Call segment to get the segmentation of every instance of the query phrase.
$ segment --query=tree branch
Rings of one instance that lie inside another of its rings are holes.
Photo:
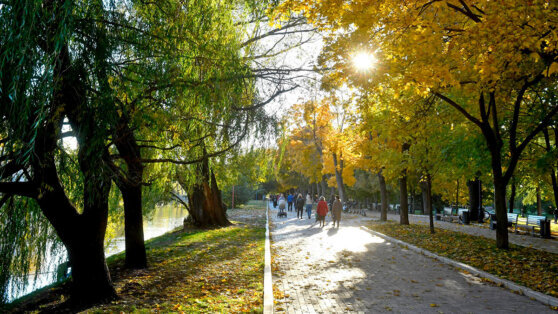
[[[432,93],[437,97],[441,99],[456,109],[460,112],[470,121],[482,128],[482,122],[476,118],[474,117],[469,113],[461,106],[451,99],[437,92]]]
[[[282,94],[293,90],[301,86],[297,85],[294,85],[294,86],[284,90],[280,89],[277,91],[265,101],[251,106],[245,107],[234,107],[233,106],[234,110],[243,111],[248,111],[257,109],[264,106],[272,101],[277,97]]]
[[[36,199],[38,198],[38,191],[34,183],[28,182],[0,182],[0,193],[5,194],[22,196],[31,198]]]

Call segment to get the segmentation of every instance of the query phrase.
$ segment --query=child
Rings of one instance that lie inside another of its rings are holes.
[[[326,202],[324,197],[322,196],[319,201],[317,207],[318,220],[320,223],[320,227],[324,227],[325,225],[325,218],[328,212],[328,206]]]

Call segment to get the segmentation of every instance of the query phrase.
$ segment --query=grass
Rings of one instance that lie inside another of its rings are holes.
[[[234,220],[234,212],[241,217],[253,216],[226,228],[212,229],[177,230],[146,242],[149,268],[144,270],[129,270],[124,268],[124,254],[113,255],[107,260],[115,288],[120,298],[112,303],[100,305],[86,310],[87,313],[122,312],[148,313],[155,312],[166,313],[170,312],[179,313],[251,312],[260,313],[263,309],[263,282],[265,231],[265,213],[263,209],[229,210]],[[62,294],[55,296],[58,301],[42,305],[27,307],[38,311],[48,311],[65,298]]]
[[[374,230],[387,235],[457,261],[462,262],[497,276],[552,296],[558,297],[558,254],[551,253],[530,248],[510,244],[510,249],[506,250],[498,249],[494,240],[442,229],[437,229],[434,235],[430,234],[428,225],[402,225],[392,222],[371,222],[368,226]]]

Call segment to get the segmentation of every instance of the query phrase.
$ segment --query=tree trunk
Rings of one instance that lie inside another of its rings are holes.
[[[558,184],[556,171],[557,169],[556,165],[556,161],[554,160],[550,166],[550,173],[553,191],[555,204],[555,207],[558,207]],[[547,152],[551,152],[553,149],[551,145],[550,140],[548,129],[549,128],[545,128],[544,127],[543,132],[545,138],[546,150]],[[554,144],[555,148],[558,147],[558,128],[554,128],[554,136],[555,134]]]
[[[144,240],[143,225],[142,198],[142,187],[144,167],[141,161],[141,152],[134,135],[128,124],[128,120],[125,116],[121,116],[118,123],[115,133],[116,135],[115,144],[120,154],[126,165],[125,172],[113,165],[113,169],[116,178],[115,182],[121,192],[124,204],[125,232],[125,265],[127,268],[140,269],[147,267],[147,260]]]
[[[457,181],[456,196],[456,201],[455,205],[456,211],[459,207],[459,178]]]
[[[344,189],[342,173],[343,169],[340,166],[340,164],[338,168],[338,163],[337,156],[334,152],[332,155],[333,159],[333,164],[334,162],[336,180],[338,188],[339,196],[343,205],[344,203],[345,205],[346,199],[345,193]]]
[[[427,197],[428,199],[427,192],[428,192],[427,190],[426,181],[422,181],[420,182],[422,201],[422,213],[424,214],[428,214]]]
[[[142,205],[142,186],[134,186],[132,187],[120,189],[122,196],[124,205],[125,231],[125,265],[127,268],[138,269],[147,268],[147,260],[144,239]]]
[[[383,221],[387,221],[388,200],[387,189],[385,179],[383,175],[381,170],[377,174],[378,176],[380,188],[381,204],[381,215],[380,220]]]
[[[467,182],[467,186],[469,191],[469,203],[470,207],[469,209],[470,221],[474,221],[478,220],[479,216],[480,208],[480,182],[478,178],[475,178],[475,180],[470,180]]]
[[[65,244],[67,249],[72,270],[72,281],[71,302],[77,306],[87,306],[92,304],[108,302],[116,298],[116,293],[113,287],[107,265],[105,261],[104,246],[104,237],[98,237],[97,234],[104,234],[104,230],[91,230],[100,227],[88,223],[82,218],[81,228],[76,232],[72,241]]]
[[[65,45],[59,57],[62,63],[59,75],[61,84],[59,101],[66,114],[79,145],[77,159],[83,178],[83,211],[80,215],[68,199],[56,173],[55,163],[48,148],[37,155],[39,159],[36,169],[41,179],[41,186],[44,186],[43,197],[39,197],[39,205],[46,194],[52,193],[52,197],[40,207],[47,207],[43,211],[67,248],[72,269],[71,303],[80,306],[86,306],[115,299],[116,293],[113,287],[105,260],[104,251],[104,241],[108,218],[108,203],[112,174],[107,164],[110,157],[104,142],[99,139],[104,139],[108,134],[103,135],[105,122],[95,117],[95,112],[87,104],[85,87],[81,78],[85,77],[83,68],[71,63],[68,45]],[[52,174],[42,171],[46,164],[51,164]],[[66,207],[65,214],[59,207]],[[108,108],[113,104],[103,103]],[[52,214],[52,210],[59,211]]]
[[[536,190],[537,204],[537,211],[538,215],[542,215],[542,208],[541,195],[540,184],[537,184]]]
[[[503,249],[507,249],[509,246],[508,241],[508,237],[507,216],[505,194],[506,196],[506,184],[504,184],[502,178],[494,178],[495,198],[496,214],[497,224],[496,233],[496,237],[497,247]]]
[[[421,181],[420,184],[423,196],[423,206],[425,213],[427,213],[429,217],[429,225],[431,234],[435,234],[434,226],[432,209],[431,190],[431,176],[427,173],[425,180]]]
[[[479,214],[478,221],[479,223],[483,223],[484,221],[484,217],[483,202],[482,183],[481,179],[480,181],[479,179]]]
[[[431,175],[427,173],[427,205],[429,217],[430,232],[433,234],[435,233],[433,217],[432,198],[431,185],[432,187]]]
[[[189,218],[192,224],[197,227],[223,227],[231,224],[226,217],[226,209],[222,201],[220,189],[219,191],[214,174],[209,168],[207,158],[198,167],[199,182],[192,186],[188,195],[188,205]]]
[[[327,190],[326,187],[326,183],[323,175],[322,178],[320,182],[324,197],[326,197],[328,200],[331,196],[331,194],[328,198],[326,195]]]
[[[399,178],[400,194],[400,224],[405,225],[409,225],[408,206],[407,180],[407,177],[406,170],[404,170],[400,179]]]
[[[513,213],[515,199],[516,193],[516,183],[515,176],[512,176],[511,181],[511,192],[509,200],[509,213]]]
[[[415,205],[415,190],[413,186],[411,186],[411,203],[409,207],[410,207],[409,209],[410,213],[413,213],[414,215]]]
[[[116,293],[113,287],[105,261],[104,248],[104,240],[108,217],[108,197],[110,190],[110,177],[103,166],[102,158],[98,158],[95,152],[99,149],[87,149],[86,152],[80,151],[78,161],[84,177],[83,200],[83,213],[79,214],[66,195],[58,176],[53,156],[55,154],[43,154],[43,147],[38,147],[36,151],[39,157],[33,166],[36,184],[40,189],[40,196],[36,199],[42,211],[54,228],[67,250],[72,270],[71,302],[74,306],[81,307],[112,300],[116,298]],[[86,147],[80,145],[80,150]]]
[[[104,239],[108,216],[108,201],[100,203],[94,200],[99,197],[85,193],[93,197],[83,214],[78,214],[74,207],[68,201],[60,185],[51,185],[51,190],[43,192],[43,197],[38,200],[39,205],[47,218],[52,224],[67,250],[72,271],[71,304],[80,307],[114,300],[117,296],[112,284],[109,272],[105,262],[104,247]],[[110,181],[105,183],[110,187]],[[105,197],[108,200],[108,192]]]

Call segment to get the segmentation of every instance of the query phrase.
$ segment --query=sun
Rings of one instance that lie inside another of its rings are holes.
[[[364,72],[368,71],[372,69],[376,62],[376,59],[372,53],[364,51],[360,51],[353,55],[351,59],[352,62],[357,71]]]

